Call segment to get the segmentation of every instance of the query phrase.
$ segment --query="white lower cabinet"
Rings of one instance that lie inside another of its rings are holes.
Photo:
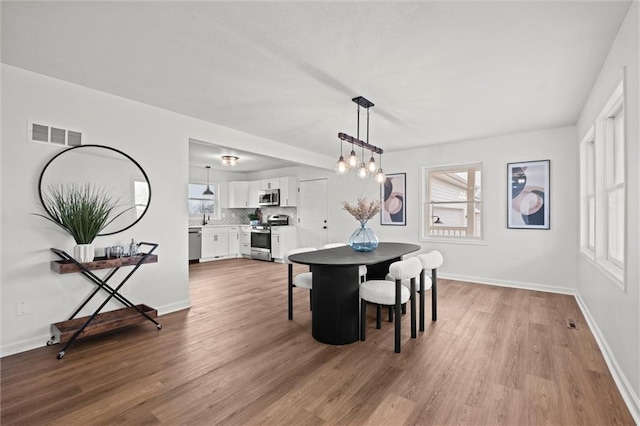
[[[240,230],[240,254],[244,257],[251,257],[251,227],[246,227],[242,226]]]
[[[230,253],[230,249],[229,228],[225,227],[218,227],[212,228],[202,227],[202,236],[201,259],[208,260],[217,258],[228,257],[231,255],[235,257],[237,254],[238,250],[236,249],[235,253]]]
[[[284,260],[284,255],[289,251],[297,247],[297,226],[271,226],[271,245],[272,257],[274,261],[282,263]]]
[[[228,228],[228,255],[233,257],[237,257],[239,253],[240,245],[240,232],[239,227],[235,226],[237,227],[232,227]]]

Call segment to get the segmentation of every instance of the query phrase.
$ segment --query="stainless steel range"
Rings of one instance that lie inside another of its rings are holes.
[[[272,261],[271,248],[271,226],[282,225],[288,225],[289,215],[270,215],[267,219],[267,223],[253,226],[251,230],[251,258],[261,260]]]

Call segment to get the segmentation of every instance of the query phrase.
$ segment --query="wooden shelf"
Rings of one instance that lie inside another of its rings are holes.
[[[133,256],[117,258],[98,257],[92,262],[82,263],[88,270],[96,270],[120,267],[125,266],[132,266],[137,264],[144,255]],[[60,274],[74,273],[81,272],[81,270],[76,264],[69,260],[61,260],[59,261],[51,261],[51,269]],[[158,255],[150,254],[144,263],[158,263]]]
[[[133,308],[124,308],[102,313],[97,315],[89,324],[77,338],[81,338],[95,335],[146,321],[146,318]],[[88,316],[51,324],[52,335],[57,342],[64,343],[68,341],[79,328],[88,321]],[[157,317],[157,310],[146,305],[142,304],[136,306],[149,316],[153,318]]]

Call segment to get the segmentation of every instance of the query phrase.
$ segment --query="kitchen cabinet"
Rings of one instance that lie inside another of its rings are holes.
[[[272,189],[280,189],[280,206],[287,207],[293,207],[297,206],[297,199],[298,195],[297,180],[295,177],[278,177],[276,178],[264,179],[256,181],[232,181],[227,183],[228,194],[227,199],[227,208],[254,208],[258,207],[259,193],[261,191]]]
[[[228,204],[228,208],[240,208],[253,207],[254,205],[250,203],[250,182],[246,181],[233,181],[228,183]],[[256,194],[256,205],[257,203],[257,192]]]
[[[244,257],[251,257],[251,227],[243,226],[240,230],[240,254]]]
[[[289,251],[297,247],[297,226],[271,226],[271,245],[272,257],[275,262],[284,263],[284,255]]]
[[[298,189],[297,186],[297,178],[293,177],[279,177],[280,185],[279,183],[280,195],[280,206],[287,207],[293,207],[297,206]]]
[[[267,179],[259,180],[260,184],[260,190],[277,189],[281,188],[280,187],[280,178],[271,178]]]
[[[240,232],[239,227],[235,226],[237,227],[232,227],[228,228],[228,255],[233,257],[237,257],[239,253],[240,241],[240,236],[239,238]]]
[[[229,255],[229,233],[227,228],[210,228],[202,227],[202,235],[201,239],[202,243],[201,258],[205,259],[210,258],[224,257]]]
[[[248,196],[249,202],[249,207],[258,207],[259,193],[261,189],[260,186],[260,181],[253,181],[248,183],[250,184],[249,188],[249,192]]]

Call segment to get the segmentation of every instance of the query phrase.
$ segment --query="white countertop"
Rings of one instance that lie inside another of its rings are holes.
[[[251,225],[247,224],[234,224],[232,225],[189,225],[188,229],[207,228],[221,228],[240,227],[251,227]],[[275,226],[296,226],[294,225],[272,225]]]
[[[247,224],[242,224],[222,225],[213,225],[207,224],[209,225],[189,225],[188,229],[201,228],[221,228],[240,227],[251,227],[251,225]]]

